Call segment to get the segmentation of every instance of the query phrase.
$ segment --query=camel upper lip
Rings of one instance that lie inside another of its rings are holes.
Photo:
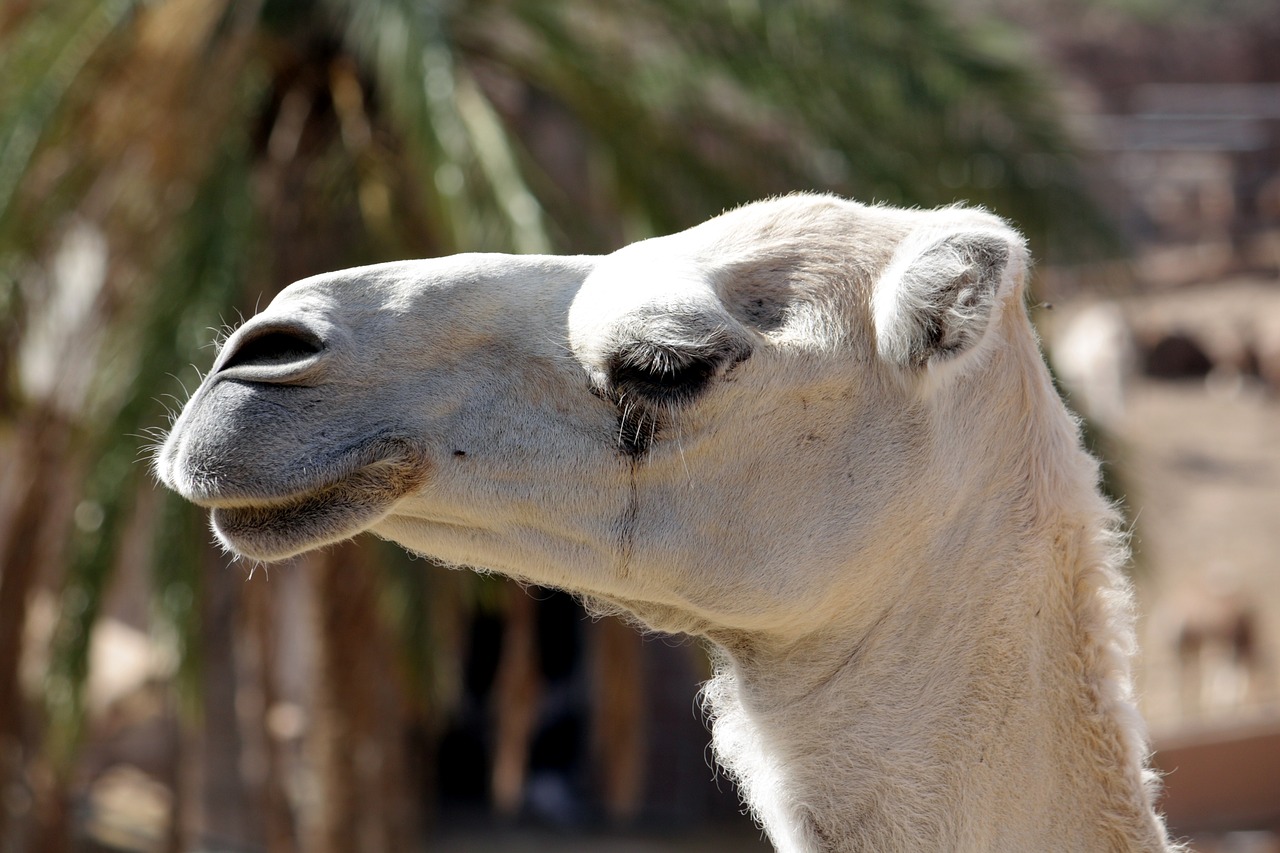
[[[199,496],[191,498],[192,502],[206,509],[222,509],[283,508],[297,503],[341,484],[348,475],[317,481],[314,485],[291,490],[287,492],[269,494],[261,493],[239,493],[228,496]]]
[[[383,436],[371,439],[354,448],[336,454],[330,462],[317,464],[315,475],[305,480],[281,484],[278,489],[207,482],[197,475],[188,474],[181,478],[164,478],[182,481],[178,490],[191,502],[208,509],[286,508],[341,486],[355,478],[375,474],[380,468],[393,472],[423,466],[425,454],[414,442],[401,438]]]

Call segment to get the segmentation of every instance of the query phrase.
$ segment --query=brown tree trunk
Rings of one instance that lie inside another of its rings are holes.
[[[281,744],[271,731],[268,722],[270,713],[278,700],[276,669],[277,638],[273,588],[262,578],[253,578],[244,588],[244,608],[246,659],[246,680],[250,680],[257,698],[248,714],[242,713],[242,721],[247,729],[252,727],[252,739],[261,778],[256,780],[264,821],[267,853],[295,853],[297,846],[296,826],[285,786]]]
[[[163,841],[162,853],[180,853],[193,848],[186,842],[190,835],[192,795],[198,778],[190,758],[195,738],[192,729],[177,706],[172,711],[177,720],[177,734],[174,740],[174,747],[165,781],[169,786],[172,793],[167,834]]]
[[[24,700],[19,682],[19,668],[24,652],[23,638],[30,599],[37,582],[42,557],[46,557],[53,524],[61,520],[60,513],[50,512],[57,499],[60,473],[64,468],[70,430],[63,418],[48,410],[36,410],[20,426],[9,457],[11,493],[5,503],[11,517],[6,518],[0,543],[0,850],[6,849],[18,815],[12,805],[29,801],[31,795],[23,778],[28,749],[24,735]]]
[[[641,805],[645,772],[643,641],[637,631],[617,619],[607,618],[594,623],[591,631],[592,737],[593,753],[604,807],[611,818],[623,822],[635,819]]]
[[[531,747],[542,684],[538,666],[537,617],[535,600],[516,584],[508,584],[508,601],[498,668],[492,694],[493,711],[495,716],[495,739],[493,765],[491,773],[491,794],[496,812],[503,817],[517,817],[523,802]]]
[[[192,792],[192,806],[199,809],[193,820],[194,837],[187,838],[188,848],[225,847],[236,849],[253,849],[262,847],[262,825],[256,802],[248,794],[242,768],[244,750],[236,704],[239,685],[236,656],[236,630],[245,576],[243,566],[227,564],[227,558],[210,545],[206,547],[201,594],[201,662],[203,719],[196,746],[198,767],[198,791]]]
[[[26,848],[44,853],[72,853],[73,817],[71,799],[71,780],[61,775],[42,758],[35,758],[28,765],[38,807],[34,823],[30,830],[34,840]]]
[[[394,650],[377,612],[380,577],[365,548],[349,541],[317,556],[307,570],[314,572],[317,592],[318,693],[310,744],[320,790],[318,814],[314,816],[311,848],[319,853],[395,853],[418,846],[420,839],[419,810],[407,784],[405,702],[397,683]]]

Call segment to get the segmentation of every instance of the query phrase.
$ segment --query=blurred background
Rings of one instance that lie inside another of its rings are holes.
[[[695,694],[709,667],[699,645],[588,618],[571,597],[417,562],[370,538],[270,567],[235,563],[214,545],[202,514],[154,486],[146,466],[152,447],[230,329],[295,278],[356,264],[467,251],[606,252],[635,239],[680,229],[745,201],[792,190],[829,190],[867,201],[929,206],[963,200],[991,207],[1029,233],[1037,258],[1035,312],[1057,371],[1131,520],[1144,652],[1139,674],[1172,829],[1203,851],[1280,851],[1280,15],[1270,0],[569,0],[6,0],[0,6],[0,853],[82,851],[757,850],[768,848],[711,762]]]

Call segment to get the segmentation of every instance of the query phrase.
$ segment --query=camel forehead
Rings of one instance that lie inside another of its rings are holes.
[[[569,317],[570,340],[575,351],[589,363],[598,359],[620,338],[643,336],[645,328],[655,324],[677,337],[680,317],[691,322],[691,332],[729,326],[755,310],[739,302],[759,302],[761,297],[789,300],[785,292],[803,278],[803,296],[829,303],[834,292],[872,267],[880,266],[912,225],[912,211],[874,208],[830,196],[798,195],[747,205],[676,234],[653,238],[628,245],[601,259],[575,298]]]
[[[715,301],[713,278],[716,273],[716,264],[698,253],[696,243],[688,239],[688,231],[668,237],[655,238],[627,246],[602,259],[585,281],[571,308],[570,327],[577,330],[587,326],[636,318],[655,311],[703,308],[711,308]]]
[[[669,238],[658,238],[631,245],[603,259],[581,287],[568,311],[568,335],[571,348],[589,369],[599,369],[614,351],[632,342],[659,338],[671,344],[695,343],[731,323],[717,297],[713,283],[716,268],[699,257],[682,234]]]
[[[919,229],[937,229],[997,221],[984,211],[952,207],[927,211],[870,206],[830,196],[796,195],[746,205],[681,232],[633,243],[605,256],[588,278],[579,297],[580,307],[601,310],[607,305],[617,314],[665,301],[675,304],[704,303],[714,298],[727,280],[769,268],[780,273],[790,265],[863,270],[870,274],[883,265],[908,235]]]
[[[486,310],[511,312],[513,300],[531,306],[550,301],[563,301],[565,289],[578,287],[596,261],[590,256],[553,256],[474,253],[428,259],[386,263],[322,274],[295,282],[283,290],[263,313],[315,318],[322,323],[325,317],[343,316],[347,320],[365,313],[388,314],[424,314],[423,319],[448,319],[451,304],[471,319],[484,314]]]

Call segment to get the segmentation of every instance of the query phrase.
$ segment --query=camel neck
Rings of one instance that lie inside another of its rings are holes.
[[[928,584],[861,621],[853,634],[825,631],[788,644],[729,641],[717,678],[708,688],[717,753],[749,788],[747,794],[780,852],[807,853],[819,851],[1164,850],[1164,835],[1141,772],[1142,733],[1128,696],[1128,676],[1116,647],[1126,637],[1099,633],[1102,625],[1126,624],[1127,613],[1107,612],[1126,603],[1123,582],[1105,562],[1080,564],[1098,549],[1083,528],[1066,527],[1041,542],[1041,559],[950,568],[948,576],[960,579],[964,570],[1001,578],[976,595],[972,584],[949,589],[931,572]]]

